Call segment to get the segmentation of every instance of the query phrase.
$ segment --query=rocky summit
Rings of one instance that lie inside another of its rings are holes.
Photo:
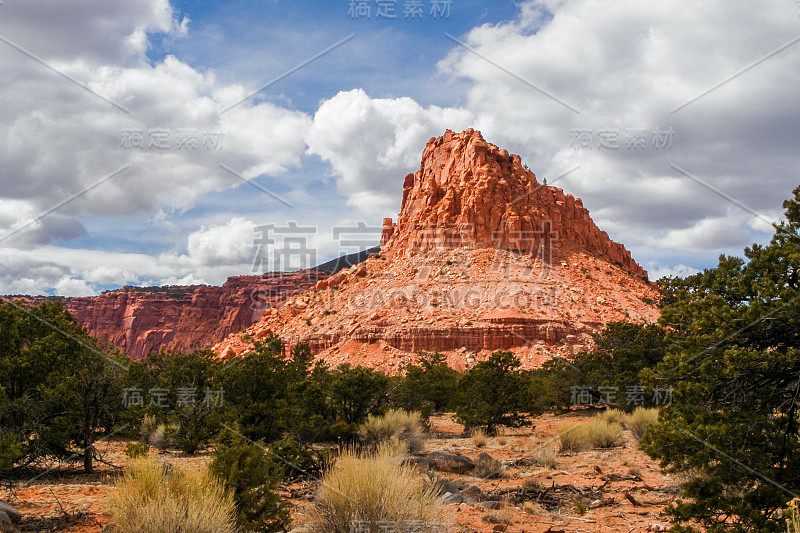
[[[657,317],[656,290],[647,280],[647,274],[627,250],[595,225],[581,200],[543,183],[516,156],[485,141],[479,131],[469,129],[461,133],[448,132],[427,142],[418,172],[405,176],[401,209],[396,221],[384,219],[380,252],[362,262],[325,279],[266,310],[260,321],[246,330],[247,335],[233,334],[213,348],[225,359],[252,350],[252,342],[276,333],[284,340],[286,351],[299,342],[308,342],[314,354],[334,365],[347,362],[375,367],[394,374],[415,359],[417,350],[442,351],[456,370],[466,368],[498,349],[512,350],[529,369],[555,356],[568,357],[591,346],[592,335],[611,321],[653,322]]]

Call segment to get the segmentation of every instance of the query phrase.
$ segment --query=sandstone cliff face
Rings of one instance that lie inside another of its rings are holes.
[[[594,224],[581,201],[554,187],[545,186],[512,155],[486,142],[476,130],[457,134],[449,131],[427,143],[418,172],[406,176],[401,211],[396,225],[390,218],[384,218],[380,254],[316,284],[313,289],[290,297],[282,306],[271,309],[246,332],[258,340],[275,333],[284,340],[286,352],[298,342],[309,342],[313,353],[333,365],[346,362],[376,367],[394,374],[415,359],[416,350],[443,351],[452,367],[462,370],[501,348],[514,351],[528,369],[556,356],[568,357],[592,345],[592,335],[610,321],[652,322],[659,316],[652,302],[658,293],[646,280],[646,273],[623,246],[614,242]],[[251,344],[234,334],[213,348],[221,357],[231,357],[253,349]]]
[[[160,287],[146,290],[130,287],[104,293],[96,297],[74,298],[60,298],[63,306],[93,336],[116,347],[134,359],[143,359],[151,353],[167,350],[183,351],[208,348],[233,333],[240,332],[260,319],[264,310],[282,304],[285,299],[314,285],[319,279],[328,276],[327,272],[306,270],[290,273],[269,273],[262,276],[247,276],[231,277],[221,286]],[[28,300],[35,305],[45,298],[33,298]]]
[[[533,172],[523,167],[520,157],[486,142],[479,132],[469,129],[459,134],[448,130],[442,137],[431,139],[424,150],[420,170],[405,177],[401,210],[396,227],[389,218],[384,220],[385,247],[408,254],[436,248],[464,246],[497,248],[535,255],[551,262],[562,251],[577,249],[589,252],[618,265],[635,276],[646,278],[646,272],[632,258],[624,246],[613,241],[595,225],[582,202],[558,188],[538,183]]]

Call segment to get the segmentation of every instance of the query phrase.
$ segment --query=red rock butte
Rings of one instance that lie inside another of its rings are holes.
[[[252,341],[277,333],[284,341],[286,351],[299,342],[308,342],[314,354],[334,365],[346,362],[376,367],[394,374],[416,358],[416,350],[445,352],[450,365],[461,370],[485,358],[496,349],[514,350],[527,369],[555,356],[569,357],[593,344],[591,335],[616,319],[649,323],[659,316],[653,303],[658,293],[647,281],[647,274],[626,249],[597,227],[580,200],[557,188],[540,183],[517,156],[486,142],[478,131],[469,129],[461,133],[448,132],[427,142],[418,172],[405,176],[401,208],[396,224],[389,218],[384,219],[380,254],[317,283],[313,289],[297,293],[280,306],[267,309],[260,321],[246,330],[247,335],[231,335],[213,349],[225,358],[252,350]]]
[[[421,168],[415,173],[405,177],[400,215],[395,226],[390,219],[384,219],[381,247],[412,253],[444,246],[488,247],[542,255],[566,246],[582,249],[619,265],[633,275],[646,279],[646,271],[635,262],[623,245],[612,241],[607,234],[596,226],[581,201],[555,187],[539,184],[534,173],[524,167],[519,157],[486,142],[479,131],[469,129],[460,134],[447,130],[442,137],[430,139],[423,153]]]
[[[289,296],[313,286],[320,279],[329,273],[309,269],[290,273],[268,273],[261,276],[231,276],[223,286],[180,286],[144,288],[130,287],[105,292],[96,297],[61,298],[57,297],[36,297],[10,298],[33,306],[49,300],[59,300],[62,305],[89,334],[116,347],[133,359],[143,359],[162,350],[188,351],[208,348],[233,333],[239,332],[258,321],[265,306],[279,305]]]

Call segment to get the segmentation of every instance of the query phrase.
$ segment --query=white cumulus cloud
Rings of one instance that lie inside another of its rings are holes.
[[[337,189],[348,198],[348,204],[364,213],[380,216],[394,215],[399,207],[404,176],[418,169],[422,150],[430,137],[441,135],[445,129],[461,130],[471,126],[473,115],[467,110],[432,106],[424,108],[410,98],[382,99],[370,98],[361,88],[340,93],[321,104],[315,115],[313,124],[306,138],[309,153],[317,155],[330,163],[336,176]]]

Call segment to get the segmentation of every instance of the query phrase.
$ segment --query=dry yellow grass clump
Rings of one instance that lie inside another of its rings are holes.
[[[370,445],[376,446],[382,443],[394,441],[406,443],[410,452],[414,453],[422,450],[424,443],[424,432],[421,422],[421,416],[419,412],[409,412],[399,409],[393,409],[381,416],[369,415],[367,421],[363,423],[359,429],[359,435],[364,442]]]
[[[552,469],[557,469],[557,454],[555,448],[551,442],[547,441],[543,443],[539,443],[532,435],[528,440],[526,444],[531,453],[531,459],[536,466]]]
[[[596,416],[596,418],[605,422],[610,423],[622,423],[626,415],[622,410],[610,408],[600,412]]]
[[[507,444],[508,440],[507,436],[506,431],[505,429],[501,427],[496,430],[496,441],[499,446],[504,446]]]
[[[481,428],[477,428],[472,430],[471,430],[470,434],[472,443],[475,447],[480,448],[485,447],[488,443],[488,437],[485,431]]]
[[[794,498],[789,503],[785,514],[786,516],[787,527],[788,533],[800,533],[800,498]]]
[[[590,422],[566,425],[558,431],[562,452],[581,452],[593,448],[611,448],[622,445],[624,441],[623,426],[617,422],[609,422],[597,417]]]
[[[625,416],[624,421],[625,426],[631,431],[637,440],[641,439],[648,427],[657,423],[658,422],[659,412],[658,408],[651,408],[637,407],[632,414]]]
[[[148,458],[139,458],[129,462],[122,477],[116,484],[116,491],[109,499],[108,503],[115,532],[126,533],[228,533],[235,533],[235,505],[231,494],[226,491],[224,486],[205,469],[198,471],[184,471],[170,468],[167,463]]]
[[[324,475],[321,486],[302,526],[302,531],[309,533],[348,533],[354,530],[382,531],[407,531],[411,528],[416,531],[444,530],[445,508],[437,503],[438,493],[436,487],[417,474],[412,466],[405,465],[395,459],[399,449],[395,446],[381,446],[373,453],[362,453],[352,449],[345,450],[337,459],[334,466]]]

